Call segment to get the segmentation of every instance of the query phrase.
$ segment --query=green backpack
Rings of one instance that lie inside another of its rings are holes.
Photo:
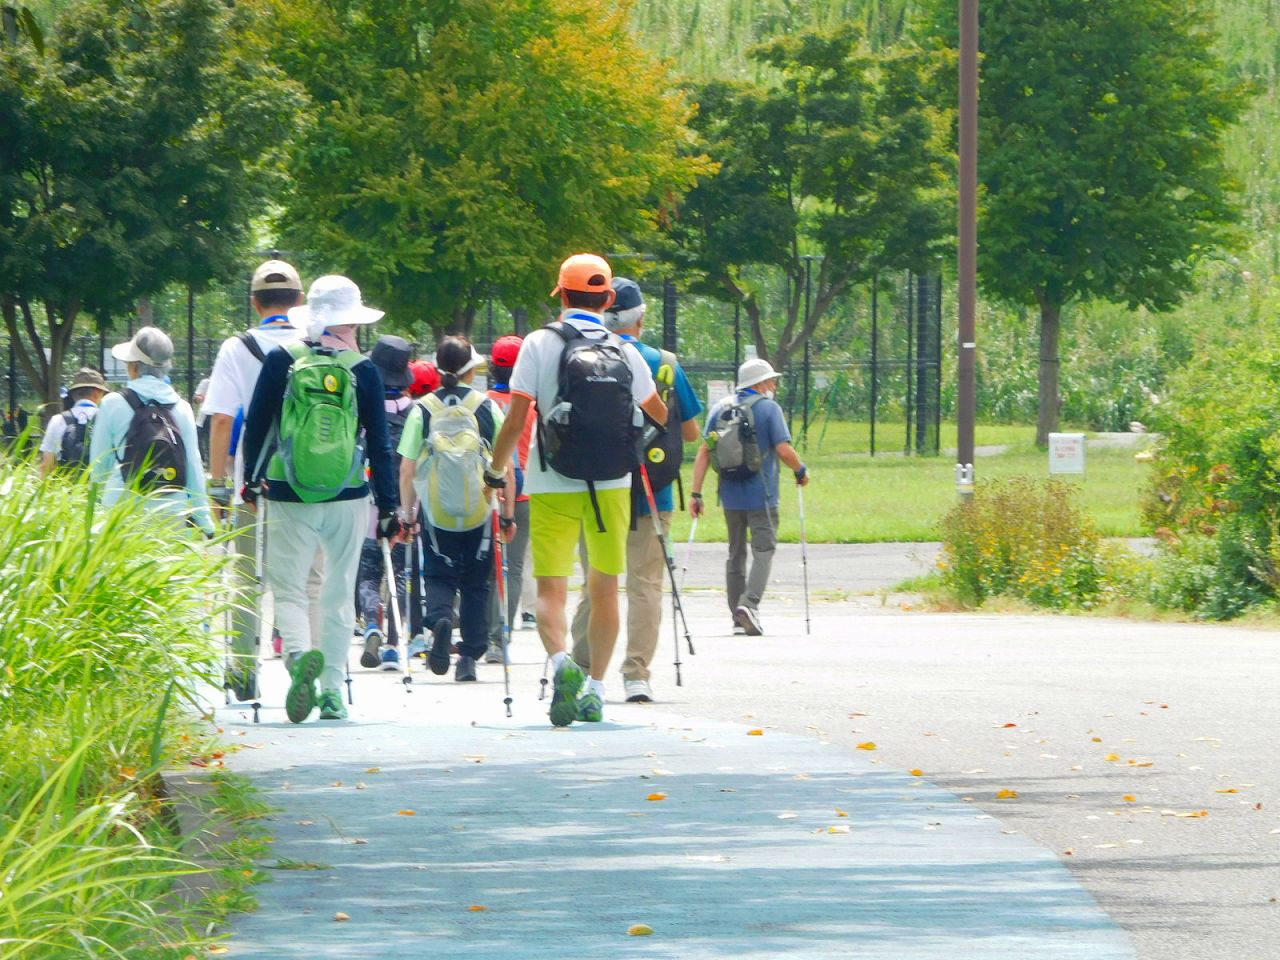
[[[345,489],[358,485],[364,468],[364,452],[360,439],[356,378],[352,368],[365,358],[355,350],[335,351],[325,348],[314,348],[303,342],[294,342],[285,346],[294,359],[287,381],[279,424],[277,453],[273,457],[268,476],[287,480],[303,503],[331,501]]]

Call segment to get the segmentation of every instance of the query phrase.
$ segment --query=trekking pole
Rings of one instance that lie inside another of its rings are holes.
[[[672,621],[675,646],[676,685],[682,686],[679,634],[679,627],[683,626],[684,635],[691,656],[695,654],[677,583],[674,562],[668,550],[667,540],[663,531],[657,508],[656,500],[646,466],[642,463],[640,467],[642,482],[654,527],[663,555],[673,593],[673,607],[681,622],[678,626],[674,615]]]
[[[505,545],[502,540],[498,511],[495,509],[492,514],[493,533],[495,557],[495,576],[503,625],[502,639],[504,678],[504,702],[507,718],[512,717],[512,701],[510,679],[509,643],[511,634],[511,626],[507,602],[506,573],[506,554]]]
[[[388,586],[389,605],[392,611],[392,615],[398,638],[402,640],[405,636],[396,583],[390,543],[386,537],[379,540],[385,568]],[[411,658],[407,654],[407,643],[403,643],[405,655],[404,660],[404,676],[401,680],[407,692],[412,692]]]
[[[680,573],[680,588],[683,590],[688,569],[691,562],[693,548],[698,524],[700,517],[694,517],[691,526],[684,561]]]
[[[810,621],[809,598],[807,571],[807,552],[803,486],[797,485],[799,509],[800,539],[802,555],[802,566],[805,612],[806,635],[810,635]]]

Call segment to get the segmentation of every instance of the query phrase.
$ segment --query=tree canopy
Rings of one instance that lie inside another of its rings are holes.
[[[275,180],[259,162],[272,143],[285,139],[300,98],[279,72],[259,59],[239,55],[251,11],[214,0],[86,0],[62,13],[45,39],[44,55],[27,43],[0,46],[0,267],[0,309],[22,364],[46,400],[57,398],[63,355],[81,313],[100,318],[131,309],[135,300],[177,281],[199,287],[213,277],[229,273],[243,254],[250,220],[261,213]]]
[[[559,260],[578,250],[609,251],[622,242],[642,246],[707,163],[680,146],[688,141],[685,103],[669,86],[665,70],[638,47],[629,28],[629,5],[593,0],[469,0],[442,4],[420,0],[271,0],[275,59],[305,85],[314,103],[311,124],[291,155],[295,187],[280,224],[288,246],[313,253],[319,265],[348,271],[394,321],[409,327],[469,331],[477,304],[494,295],[512,307],[546,303]]]
[[[874,54],[866,47],[856,26],[846,25],[829,32],[805,32],[757,46],[750,54],[781,78],[775,85],[712,82],[693,89],[699,109],[694,125],[719,171],[692,190],[668,232],[672,246],[667,254],[699,291],[744,306],[758,354],[782,368],[814,333],[831,304],[851,287],[893,268],[927,269],[947,233],[948,161],[945,154],[945,110],[939,107],[934,74],[942,60],[913,48]],[[783,314],[774,336],[753,267],[781,268],[790,286]],[[809,317],[802,315],[807,256],[818,258]]]

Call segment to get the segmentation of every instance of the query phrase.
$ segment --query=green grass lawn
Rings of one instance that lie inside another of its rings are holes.
[[[864,423],[831,423],[822,438],[820,425],[811,426],[808,450],[800,450],[814,477],[805,491],[807,534],[810,542],[868,542],[937,540],[937,524],[956,501],[953,454],[931,457],[902,457],[902,425],[877,428],[877,448],[883,442],[897,454],[867,456],[868,425]],[[1065,478],[1080,489],[1080,502],[1104,536],[1143,536],[1138,507],[1151,467],[1134,459],[1135,449],[1089,449],[1085,477]],[[1006,452],[977,458],[978,481],[1020,475],[1048,477],[1048,454],[1035,448],[1033,426],[979,425],[976,440],[978,446],[1009,446]],[[800,540],[796,488],[784,475],[780,537],[788,543]],[[704,491],[710,509],[697,528],[699,541],[725,540],[725,527],[715,499],[715,479],[709,478]],[[687,540],[689,525],[687,514],[677,517],[673,530],[673,541]],[[955,425],[943,425],[943,450],[955,448]],[[689,491],[693,446],[686,457],[685,490]]]

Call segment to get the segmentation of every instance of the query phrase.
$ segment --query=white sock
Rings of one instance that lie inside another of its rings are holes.
[[[550,658],[552,672],[556,671],[568,656],[567,651],[561,651],[551,655]]]
[[[603,681],[592,678],[588,678],[588,690],[597,694],[603,703],[605,697],[605,685]]]

